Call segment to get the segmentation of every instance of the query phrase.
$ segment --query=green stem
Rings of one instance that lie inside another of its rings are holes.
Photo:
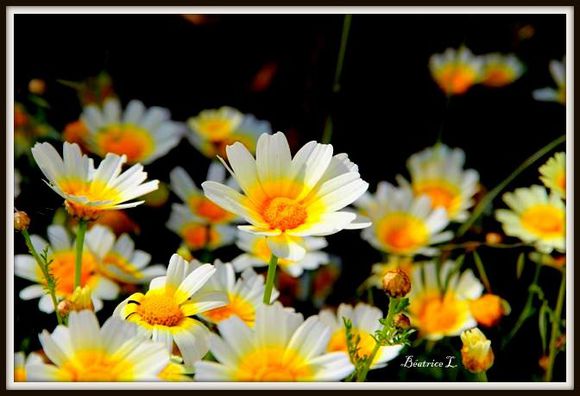
[[[475,377],[478,382],[488,382],[487,375],[485,371],[483,372],[482,372],[474,374]]]
[[[263,298],[264,304],[271,304],[271,297],[275,279],[276,274],[276,270],[278,259],[274,254],[272,254],[269,262],[266,283]]]
[[[41,270],[48,286],[49,282],[50,274],[47,267],[42,259],[36,250],[33,245],[29,234],[27,230],[21,230],[22,234],[25,240],[25,243],[29,251],[37,263]],[[47,287],[52,301],[57,319],[58,324],[62,324],[63,321],[59,313],[57,308],[58,304],[55,291],[53,287]]]
[[[83,250],[85,235],[87,228],[87,220],[81,218],[79,221],[76,239],[76,249],[75,266],[74,289],[81,286],[82,260]]]
[[[563,135],[547,144],[527,159],[513,172],[493,189],[485,195],[473,211],[471,215],[463,225],[459,229],[455,237],[461,237],[473,224],[481,215],[486,208],[505,187],[521,173],[556,147],[565,141],[566,137],[567,136]]]
[[[563,308],[565,296],[566,284],[566,275],[565,271],[562,271],[562,278],[555,310],[552,319],[552,325],[550,343],[550,348],[548,364],[544,380],[548,382],[552,380],[553,372],[553,368],[558,350],[555,345],[558,337],[560,336],[560,328],[561,316]]]

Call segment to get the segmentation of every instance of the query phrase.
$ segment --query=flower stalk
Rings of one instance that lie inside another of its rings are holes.
[[[84,245],[85,233],[86,235],[88,220],[80,218],[78,226],[76,244],[75,269],[74,288],[81,287],[82,261],[83,249]]]
[[[552,324],[550,341],[549,346],[549,357],[547,369],[545,375],[545,381],[549,382],[552,381],[553,372],[553,368],[558,349],[556,342],[561,333],[560,328],[561,316],[564,304],[566,285],[566,275],[565,271],[562,271],[562,278],[555,310],[552,317]]]
[[[271,297],[275,280],[276,273],[278,260],[278,257],[272,254],[269,262],[267,275],[265,288],[263,298],[263,304],[271,304]]]

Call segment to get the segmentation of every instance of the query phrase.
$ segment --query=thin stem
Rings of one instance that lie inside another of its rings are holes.
[[[566,285],[566,275],[565,271],[562,271],[562,278],[555,310],[552,319],[552,325],[550,343],[550,348],[548,364],[544,380],[548,382],[552,380],[553,372],[553,368],[558,350],[555,345],[558,337],[560,336],[560,328],[561,316],[564,302]]]
[[[450,251],[459,249],[474,250],[480,247],[485,247],[501,249],[509,249],[523,247],[534,247],[534,244],[522,243],[507,244],[497,243],[492,243],[480,241],[469,241],[464,243],[443,245],[436,247],[442,251]]]
[[[521,173],[556,147],[565,141],[566,137],[567,136],[563,135],[546,145],[524,161],[518,168],[489,192],[485,195],[473,211],[471,215],[463,225],[459,229],[456,235],[458,237],[462,236],[473,224],[481,215],[487,207],[504,188]]]
[[[478,382],[488,382],[487,375],[485,371],[483,372],[482,372],[475,374],[475,377]]]
[[[33,245],[29,234],[27,230],[21,230],[22,234],[25,240],[25,243],[29,251],[37,263],[41,270],[48,286],[49,282],[50,275],[48,269],[44,261],[40,256],[36,250]],[[47,287],[52,301],[57,319],[58,324],[62,324],[63,321],[57,309],[58,303],[55,292],[54,288]]]
[[[263,302],[266,304],[271,304],[271,297],[276,275],[276,269],[278,261],[278,257],[272,254],[269,262],[266,283],[263,298]]]
[[[81,286],[82,260],[83,251],[85,235],[87,228],[87,220],[83,219],[79,220],[77,235],[76,244],[75,270],[74,285],[75,291],[77,287]]]

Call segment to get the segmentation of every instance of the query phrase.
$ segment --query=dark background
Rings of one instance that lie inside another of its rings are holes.
[[[273,129],[289,133],[294,151],[307,141],[321,138],[324,121],[330,110],[334,115],[334,152],[347,152],[373,190],[380,179],[394,183],[395,174],[408,175],[404,164],[409,155],[435,143],[439,129],[443,128],[443,143],[466,150],[467,167],[479,170],[482,184],[489,190],[507,176],[528,156],[566,131],[564,106],[533,101],[531,90],[554,85],[548,69],[549,60],[562,58],[565,53],[565,15],[354,15],[339,95],[331,95],[343,15],[275,15],[213,16],[208,24],[196,25],[178,15],[15,15],[15,89],[17,100],[26,100],[28,80],[39,77],[47,81],[48,121],[59,130],[78,117],[82,109],[74,91],[57,83],[57,79],[79,81],[105,70],[112,76],[115,89],[124,105],[131,99],[169,108],[175,121],[184,121],[205,109],[229,105],[271,122]],[[453,98],[445,111],[446,100],[433,81],[427,66],[430,55],[464,43],[476,54],[513,51],[527,66],[527,71],[516,83],[503,88],[473,87],[467,94]],[[331,305],[353,300],[356,287],[370,274],[370,266],[382,257],[359,237],[359,231],[344,231],[329,238],[329,251],[343,258],[343,272],[327,302]],[[523,305],[532,271],[531,262],[520,281],[515,280],[515,262],[520,251],[480,250],[495,293],[510,301],[512,313],[499,328],[486,331],[494,343],[509,331]],[[505,351],[496,350],[496,363],[488,374],[491,381],[529,381],[541,374],[537,362],[541,354],[536,317],[532,318]],[[40,173],[23,160],[16,164],[29,179],[24,182],[15,206],[28,211],[33,217],[32,233],[44,235],[61,200],[40,181]],[[138,207],[129,214],[141,224],[142,232],[136,238],[137,246],[152,253],[155,262],[166,263],[180,240],[165,227],[171,205],[158,209]],[[152,177],[168,182],[168,172],[178,165],[184,166],[200,185],[210,163],[184,139],[178,147],[146,168]],[[16,293],[29,282],[15,280],[16,350],[37,348],[36,336],[28,346],[23,339],[42,330],[53,318],[37,311],[37,300],[21,302]],[[387,381],[432,379],[420,371],[399,369],[400,357],[385,369],[371,372],[370,379]],[[266,62],[278,66],[270,87],[260,93],[251,89],[254,76]],[[550,302],[555,299],[558,274],[549,268],[542,270],[542,282]],[[538,162],[513,182],[510,188],[538,183]],[[555,372],[555,380],[564,380],[564,357],[561,353]],[[522,40],[518,33],[527,25],[535,31],[532,37]],[[490,216],[483,221],[487,230],[499,230],[498,224]],[[234,249],[223,249],[219,258],[230,259],[239,253]],[[106,318],[115,306],[111,301],[98,316]],[[438,358],[446,353],[444,344],[432,353]],[[16,252],[24,252],[23,242],[16,238]],[[297,307],[306,314],[314,313],[312,306]],[[457,338],[450,341],[456,348],[460,344]],[[170,203],[178,201],[172,194]],[[474,266],[469,258],[465,265]],[[408,353],[418,355],[421,349]]]

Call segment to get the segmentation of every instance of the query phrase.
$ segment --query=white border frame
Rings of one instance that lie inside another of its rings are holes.
[[[444,389],[463,390],[517,390],[521,389],[556,390],[573,389],[574,345],[573,289],[574,257],[573,232],[574,191],[573,176],[573,89],[574,83],[572,70],[574,57],[573,44],[573,7],[536,6],[532,7],[514,6],[440,6],[436,7],[382,6],[310,6],[306,7],[286,6],[274,7],[266,6],[88,6],[15,6],[6,8],[6,66],[7,106],[6,129],[7,133],[6,156],[7,183],[6,190],[7,214],[6,231],[6,267],[7,271],[6,288],[6,352],[7,356],[6,375],[6,388],[11,390],[40,389],[129,389],[158,390],[197,389],[201,390],[214,389],[240,390],[245,389],[290,389],[375,390],[382,389],[405,390],[413,389],[422,390]],[[305,383],[184,382],[180,383],[160,382],[127,383],[97,382],[86,383],[24,382],[14,382],[14,303],[13,299],[14,281],[14,227],[13,223],[14,155],[13,122],[14,112],[14,14],[88,14],[92,13],[111,14],[322,14],[518,14],[565,14],[567,27],[566,48],[566,63],[567,99],[566,108],[567,202],[566,209],[567,233],[566,310],[567,323],[572,325],[566,326],[566,382],[496,382],[486,383],[464,382],[421,382],[325,383],[321,382]]]

